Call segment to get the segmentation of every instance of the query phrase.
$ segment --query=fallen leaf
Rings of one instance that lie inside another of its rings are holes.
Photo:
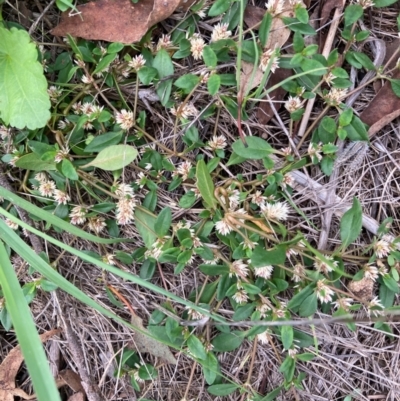
[[[380,129],[381,128],[392,120],[388,120],[389,115],[396,119],[396,113],[400,108],[400,98],[395,95],[391,87],[391,81],[387,81],[368,105],[363,111],[360,116],[361,120],[372,128],[372,126],[379,127],[374,125],[377,124],[381,125]],[[400,79],[400,72],[396,72],[393,76],[394,79]],[[386,123],[383,125],[381,124]]]
[[[268,123],[274,115],[274,112],[270,102],[260,102],[256,115],[257,119],[259,123],[264,125]],[[269,79],[267,87],[271,87],[277,84],[292,75],[291,70],[287,69],[278,69]],[[282,101],[288,92],[280,86],[269,94],[270,98],[274,101]],[[279,110],[282,104],[277,103],[274,105],[276,110]]]
[[[142,319],[139,316],[135,315],[131,319],[131,323],[142,331],[149,334],[147,335],[141,332],[135,330],[134,341],[134,345],[138,352],[143,353],[149,353],[164,360],[169,363],[176,365],[177,361],[167,346],[151,337],[150,336],[150,332],[144,328]]]
[[[20,346],[17,346],[11,350],[0,366],[0,401],[14,401],[14,396],[20,397],[26,400],[35,399],[36,395],[29,395],[20,389],[16,388],[15,379],[24,358],[21,351]],[[45,342],[55,335],[60,333],[61,329],[55,329],[39,335],[41,342]]]
[[[75,372],[69,369],[67,369],[60,372],[58,377],[60,385],[62,386],[67,385],[75,392],[83,392],[84,390],[82,386],[82,380],[80,376]]]
[[[266,10],[257,6],[247,5],[247,6],[244,13],[244,21],[249,28],[257,30],[266,12]]]
[[[283,12],[273,18],[270,31],[264,51],[271,49],[280,48],[286,43],[290,36],[291,32],[283,22],[282,17],[287,17],[294,18],[293,6],[289,0],[284,0],[283,5]],[[238,98],[242,98],[253,88],[257,87],[261,82],[264,74],[258,67],[253,76],[254,65],[246,62],[242,62],[242,66]],[[257,29],[267,10],[250,5],[246,7],[244,19],[246,23],[250,28]],[[260,124],[265,124],[272,118],[273,114],[272,108],[268,102],[261,102],[257,114]],[[291,75],[288,70],[279,69],[270,76],[266,88],[268,88],[280,82],[285,78]],[[278,88],[269,95],[275,100],[282,100],[287,93],[283,88]]]
[[[181,4],[186,7],[185,1],[179,0],[141,0],[134,4],[131,0],[100,0],[77,6],[80,13],[72,15],[67,11],[62,14],[60,23],[50,32],[56,36],[65,36],[69,34],[73,36],[91,40],[103,40],[111,42],[119,42],[127,44],[140,41],[140,40],[148,30],[152,26],[170,16]]]
[[[84,393],[80,392],[78,393],[76,393],[71,396],[68,400],[69,401],[85,401],[86,399],[86,397]]]

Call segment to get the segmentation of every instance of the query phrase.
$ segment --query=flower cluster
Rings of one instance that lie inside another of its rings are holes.
[[[133,188],[131,186],[124,183],[119,183],[115,192],[115,193],[119,199],[117,203],[117,209],[116,214],[117,224],[121,225],[125,225],[131,223],[134,219],[134,211],[137,204],[137,200],[133,192]]]

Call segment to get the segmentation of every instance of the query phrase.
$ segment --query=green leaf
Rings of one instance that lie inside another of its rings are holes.
[[[187,344],[190,351],[193,356],[201,360],[202,360],[206,359],[207,355],[207,354],[203,345],[201,342],[194,334],[190,335],[187,341]]]
[[[112,53],[114,54],[109,54],[103,57],[97,65],[95,69],[92,74],[97,74],[97,73],[102,71],[108,67],[116,58],[117,57],[117,53]]]
[[[233,393],[235,391],[239,388],[239,386],[233,383],[229,383],[225,384],[218,384],[210,386],[207,390],[210,394],[218,396],[226,396]]]
[[[369,141],[368,133],[363,122],[362,122],[360,118],[354,115],[351,124],[348,125],[344,127],[347,133],[347,137],[352,141]]]
[[[295,15],[298,20],[302,23],[307,24],[309,20],[309,16],[307,11],[306,8],[302,7],[296,7],[295,10]]]
[[[79,177],[74,166],[73,165],[70,160],[66,159],[63,159],[61,163],[61,171],[64,176],[69,179],[75,181],[79,179]]]
[[[156,69],[158,73],[158,77],[161,79],[174,73],[174,68],[169,53],[164,49],[160,49],[162,50],[159,50],[156,56],[153,61],[153,65],[152,66]]]
[[[268,142],[261,138],[254,136],[246,136],[246,142],[247,146],[240,140],[235,141],[232,145],[232,148],[235,154],[246,159],[250,159],[257,160],[262,159],[272,153],[273,151],[272,147],[268,143]]]
[[[146,66],[142,66],[137,73],[140,80],[144,85],[149,85],[157,75],[159,73],[158,72],[155,68]]]
[[[313,291],[312,285],[308,285],[295,295],[293,297],[288,303],[287,307],[295,312],[299,310],[298,309],[303,302]]]
[[[208,352],[205,360],[202,364],[203,371],[205,379],[208,385],[212,385],[215,381],[217,374],[219,370],[219,364],[218,360],[214,354],[213,352]]]
[[[113,145],[98,153],[96,158],[81,168],[85,168],[91,166],[97,167],[103,170],[108,171],[113,171],[121,169],[130,164],[138,155],[138,151],[133,146],[127,145]]]
[[[396,3],[397,0],[375,0],[374,3],[374,7],[379,8],[385,7],[393,4]]]
[[[45,126],[50,117],[50,100],[47,91],[47,81],[43,73],[43,68],[40,62],[37,60],[38,54],[37,48],[26,31],[14,28],[7,30],[0,25],[0,117],[5,125],[10,125],[20,129],[27,127],[31,130],[37,129]]]
[[[208,12],[208,16],[213,17],[218,16],[225,12],[231,5],[231,0],[218,0],[214,2],[212,6],[209,10]]]
[[[156,219],[153,214],[152,214],[144,208],[136,208],[134,213],[135,217],[135,225],[146,247],[150,249],[156,240],[157,238],[154,227]]]
[[[364,11],[361,5],[355,4],[346,7],[344,14],[345,25],[346,27],[353,24],[355,22],[363,16]]]
[[[213,96],[218,93],[221,83],[221,79],[219,75],[218,74],[214,74],[210,76],[207,82],[207,87],[209,94]]]
[[[28,154],[23,156],[18,159],[15,164],[16,167],[26,170],[39,171],[45,171],[56,170],[55,162],[51,163],[46,161],[41,160],[40,156],[38,154],[34,153],[30,153]]]
[[[168,206],[161,211],[156,220],[154,224],[154,229],[159,238],[163,237],[167,234],[169,229],[171,225],[172,219],[171,209]]]
[[[398,292],[399,294],[399,288],[398,283],[394,280],[393,276],[392,278],[389,274],[387,274],[382,277],[384,283],[387,288],[397,294]]]
[[[286,381],[289,382],[292,380],[294,374],[295,366],[295,361],[292,357],[288,356],[286,358],[280,367],[279,370],[283,374]]]
[[[282,389],[282,386],[280,386],[274,390],[270,392],[264,397],[259,400],[260,401],[274,401],[279,395]]]
[[[393,91],[397,97],[400,97],[400,79],[390,79],[391,87]]]
[[[179,201],[179,206],[185,209],[187,209],[191,208],[196,201],[196,195],[193,191],[189,191],[181,197]]]
[[[286,259],[286,248],[283,246],[278,246],[275,248],[267,251],[262,246],[257,246],[254,250],[251,257],[251,264],[255,267],[261,267],[269,265],[275,265],[284,264]]]
[[[228,352],[232,351],[236,349],[240,346],[243,341],[243,338],[234,333],[224,333],[217,335],[212,341],[213,347],[214,345],[214,350],[220,352]]]
[[[259,37],[261,44],[261,45],[263,49],[266,45],[268,39],[272,24],[273,17],[271,13],[265,13],[265,14],[261,22],[261,24],[259,30]]]
[[[293,343],[293,327],[288,325],[289,326],[282,326],[281,331],[281,340],[283,345],[286,350],[289,350],[291,347]]]
[[[115,132],[110,132],[97,136],[84,148],[84,152],[89,153],[95,152],[99,152],[108,147],[112,145],[117,145],[121,140],[123,135],[123,131],[119,131]]]
[[[185,74],[177,79],[174,83],[175,86],[182,89],[185,89],[186,93],[188,93],[193,90],[195,86],[199,83],[200,79],[199,76],[197,76],[193,74]]]
[[[347,108],[340,114],[339,121],[339,125],[342,127],[344,127],[350,124],[352,120],[353,116],[353,112],[352,108]]]
[[[317,310],[318,302],[317,294],[314,292],[306,298],[302,303],[300,306],[299,311],[299,315],[302,317],[308,317],[314,314]]]
[[[214,51],[210,46],[206,45],[203,50],[203,59],[206,66],[210,68],[215,68],[217,64],[217,57]]]
[[[214,194],[215,187],[210,174],[208,170],[204,160],[198,160],[196,168],[196,172],[197,186],[203,199],[207,205],[211,208],[215,208],[217,203]]]
[[[36,395],[39,400],[49,400],[60,401],[60,397],[49,367],[46,356],[34,323],[28,306],[13,267],[8,258],[3,242],[0,242],[0,283],[7,306],[7,310],[11,317],[20,347],[34,387]],[[6,225],[2,220],[1,224]],[[1,230],[3,235],[5,231]]]
[[[360,202],[354,196],[352,207],[346,212],[343,215],[340,222],[340,235],[342,243],[343,249],[346,249],[359,235],[361,231],[362,227],[362,210]]]
[[[213,276],[214,275],[220,275],[224,274],[229,273],[230,269],[227,265],[222,265],[204,264],[200,264],[199,267],[200,271],[207,275]]]

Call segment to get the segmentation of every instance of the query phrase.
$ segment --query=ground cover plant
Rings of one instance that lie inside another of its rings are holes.
[[[97,400],[292,400],[399,398],[397,328],[400,258],[398,205],[398,129],[393,122],[400,114],[400,78],[398,58],[400,22],[398,6],[392,0],[327,1],[270,0],[265,4],[226,0],[188,4],[141,0],[73,4],[65,0],[43,4],[38,0],[33,4],[3,1],[0,33],[0,133],[1,137],[0,310],[3,361],[0,367],[0,399],[26,399],[35,391],[38,400],[80,399]],[[132,40],[132,26],[121,23],[129,9],[140,25],[141,36]],[[22,354],[28,370],[20,377]]]

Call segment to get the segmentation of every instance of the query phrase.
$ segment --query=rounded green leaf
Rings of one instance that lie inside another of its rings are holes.
[[[250,137],[246,137],[246,146],[240,139],[233,143],[232,148],[234,150],[235,154],[246,159],[252,159],[257,160],[266,157],[273,152],[273,150],[267,141],[261,138],[253,136],[248,136]]]
[[[226,383],[228,384],[219,384],[213,385],[208,388],[208,392],[213,395],[220,396],[225,396],[230,394],[237,390],[239,388],[238,385],[234,384]]]
[[[223,333],[216,336],[212,342],[213,347],[214,345],[214,351],[223,352],[227,352],[232,351],[236,349],[240,346],[243,341],[243,338],[234,333]]]
[[[31,41],[29,34],[25,31],[13,28],[10,31],[0,26],[0,117],[6,125],[10,125],[20,129],[27,127],[32,130],[45,126],[50,117],[50,103],[49,96],[47,92],[47,82],[43,72],[43,68],[41,64],[38,60],[38,52],[35,45]]]
[[[89,163],[81,167],[85,168],[91,166],[100,168],[107,171],[113,171],[121,169],[126,166],[130,164],[137,156],[139,152],[133,146],[127,145],[113,145],[99,152],[95,159]]]

